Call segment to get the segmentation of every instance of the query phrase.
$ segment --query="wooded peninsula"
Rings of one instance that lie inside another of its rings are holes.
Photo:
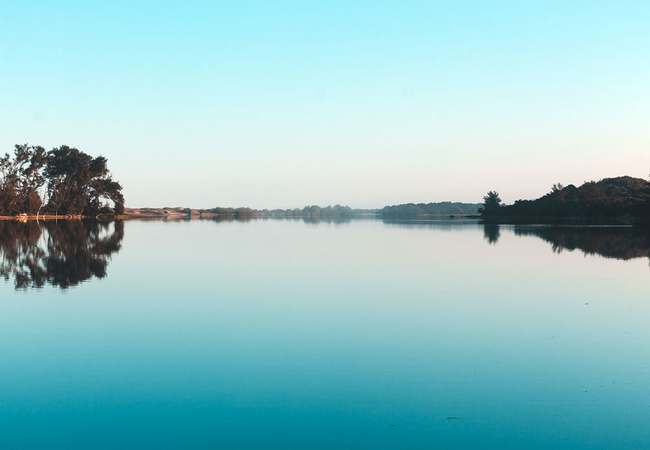
[[[623,176],[614,178],[606,178],[599,181],[584,182],[581,186],[555,184],[549,193],[535,200],[517,200],[511,205],[502,205],[498,192],[490,191],[484,198],[484,203],[480,211],[482,219],[500,222],[540,221],[544,222],[563,221],[570,221],[598,223],[650,223],[650,182],[643,179]]]

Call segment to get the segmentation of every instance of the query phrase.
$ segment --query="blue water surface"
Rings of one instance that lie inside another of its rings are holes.
[[[91,251],[68,243],[55,252],[51,237],[64,232],[52,226],[30,233],[32,243],[59,255],[49,260],[35,252],[44,274],[41,288],[30,280],[17,288],[13,244],[5,244],[3,256],[7,281],[0,284],[0,439],[2,448],[437,449],[630,449],[650,446],[650,343],[649,248],[646,235],[628,229],[609,229],[490,226],[458,219],[442,221],[395,223],[372,220],[315,223],[298,220],[208,221],[130,221],[101,229]],[[119,234],[110,252],[101,239]],[[71,274],[90,266],[85,277]]]

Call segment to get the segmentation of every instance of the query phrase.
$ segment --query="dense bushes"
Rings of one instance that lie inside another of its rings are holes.
[[[627,216],[635,218],[650,218],[650,182],[642,179],[626,176],[615,178],[607,178],[598,182],[590,181],[579,187],[571,185],[565,187],[556,184],[549,193],[535,200],[519,200],[511,205],[487,208],[482,212],[484,216],[504,217],[503,216],[575,218],[609,218]]]

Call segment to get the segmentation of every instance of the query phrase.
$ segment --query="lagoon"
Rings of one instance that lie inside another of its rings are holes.
[[[83,222],[1,224],[1,258],[7,280],[0,284],[0,413],[4,448],[314,448],[390,449],[527,448],[643,448],[650,440],[650,389],[646,386],[650,370],[649,233],[626,227],[567,227],[484,225],[472,220],[455,219],[397,223],[374,220],[317,223],[303,220],[192,221],[131,221],[103,224]]]

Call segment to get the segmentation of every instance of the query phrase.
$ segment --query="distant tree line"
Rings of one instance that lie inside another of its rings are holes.
[[[554,184],[549,193],[535,200],[517,200],[513,205],[502,205],[498,192],[491,191],[485,196],[481,214],[487,218],[569,218],[573,219],[590,218],[595,219],[599,218],[608,219],[630,217],[628,218],[646,220],[650,219],[650,182],[642,179],[626,176],[614,178],[607,178],[597,182],[593,181],[586,182],[579,187],[572,185],[564,186],[560,184]]]
[[[299,217],[326,218],[346,216],[353,214],[361,210],[354,210],[348,206],[337,205],[333,206],[321,207],[316,205],[306,206],[302,209],[298,208],[292,209],[265,209],[259,210],[246,207],[235,208],[219,207],[205,209],[193,210],[189,208],[164,208],[165,211],[174,210],[179,211],[189,216],[194,215],[215,215],[225,217],[241,218],[258,217],[278,216],[289,217]]]
[[[334,206],[321,207],[316,205],[313,205],[304,207],[301,213],[303,217],[319,218],[332,217],[348,216],[353,214],[352,208],[348,206],[342,206],[338,204]]]
[[[345,216],[349,216],[355,213],[355,210],[348,206],[343,206],[338,204],[334,206],[321,207],[317,205],[306,206],[301,209],[297,208],[293,209],[276,209],[270,210],[266,209],[259,211],[263,214],[268,215],[279,215],[293,217],[321,218],[329,218]]]
[[[179,207],[167,207],[158,209],[152,208],[144,208],[126,211],[135,215],[155,217],[160,216],[172,217],[176,216],[210,218],[216,216],[226,219],[240,219],[274,217],[305,218],[319,220],[333,220],[359,218],[380,217],[386,220],[410,220],[421,216],[434,215],[473,215],[478,214],[479,204],[440,202],[441,203],[418,204],[407,204],[392,206],[387,206],[382,209],[354,209],[348,206],[337,205],[323,207],[316,205],[310,205],[303,208],[285,209],[253,209],[244,207],[238,208],[216,207],[208,209],[195,209]]]
[[[13,155],[7,154],[0,158],[0,215],[7,216],[25,214],[95,215],[101,213],[123,214],[124,210],[124,198],[122,194],[122,187],[118,182],[113,180],[107,166],[107,159],[101,156],[93,157],[79,150],[64,145],[47,151],[41,146],[15,145]]]
[[[433,215],[468,215],[477,214],[480,204],[473,204],[454,202],[438,202],[440,203],[416,204],[410,203],[384,207],[381,211],[383,219],[413,219],[420,216]]]

